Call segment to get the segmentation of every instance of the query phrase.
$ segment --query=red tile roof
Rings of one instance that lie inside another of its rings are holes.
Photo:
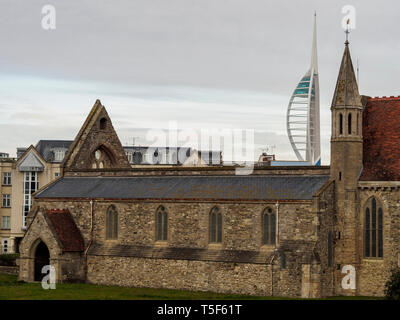
[[[363,114],[363,164],[364,168],[360,178],[363,181],[400,181],[400,97],[382,97],[368,98]]]
[[[45,214],[52,227],[54,232],[61,244],[63,250],[68,252],[73,251],[84,251],[84,241],[81,234],[68,210],[58,210],[54,209],[52,210],[46,210]]]

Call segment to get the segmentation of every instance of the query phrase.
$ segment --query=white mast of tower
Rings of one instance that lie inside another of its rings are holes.
[[[290,142],[295,153],[299,161],[306,161],[315,164],[320,164],[320,125],[319,102],[319,87],[318,70],[317,51],[316,28],[316,12],[314,15],[314,24],[311,63],[310,69],[302,78],[296,87],[289,102],[287,113],[287,131]]]

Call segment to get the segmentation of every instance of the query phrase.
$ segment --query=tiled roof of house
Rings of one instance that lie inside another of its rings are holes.
[[[81,234],[68,210],[46,210],[44,213],[54,232],[60,242],[62,246],[63,251],[71,252],[72,251],[84,251],[84,241]]]
[[[263,176],[199,176],[139,177],[63,177],[36,194],[34,198],[91,198],[114,199],[185,199],[189,200],[196,199],[247,200],[310,200],[316,191],[330,178],[326,175],[281,175],[273,176],[269,175]]]
[[[368,181],[400,181],[400,97],[382,97],[368,98],[363,114],[363,170],[359,180]]]

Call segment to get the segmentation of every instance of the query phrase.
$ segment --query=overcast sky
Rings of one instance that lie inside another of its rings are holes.
[[[179,128],[192,129],[211,128],[256,129],[256,149],[274,145],[278,159],[296,159],[286,136],[286,109],[291,94],[298,81],[309,68],[311,53],[313,14],[317,10],[317,28],[321,105],[322,162],[329,165],[330,105],[344,45],[344,33],[341,25],[343,5],[351,4],[356,8],[356,28],[350,35],[350,48],[354,64],[358,57],[360,66],[360,92],[369,96],[400,95],[400,4],[396,1],[363,1],[225,0],[125,0],[114,1],[96,0],[74,1],[0,0],[0,35],[1,39],[0,62],[0,150],[14,156],[16,147],[34,145],[41,139],[74,139],[96,98],[106,106],[122,144],[132,144],[132,137],[138,137],[135,143],[145,145],[147,128],[168,128],[169,121],[176,121]],[[56,9],[56,30],[43,30],[41,8],[46,4],[52,4]]]

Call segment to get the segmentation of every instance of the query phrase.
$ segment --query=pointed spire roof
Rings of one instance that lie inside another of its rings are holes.
[[[311,65],[311,69],[314,69],[314,74],[318,74],[318,68],[317,49],[317,36],[316,17],[316,13],[315,11],[314,18],[314,26],[313,35],[312,50]]]
[[[354,70],[349,49],[349,43],[346,39],[345,48],[341,64],[336,86],[332,102],[332,108],[339,106],[344,107],[362,107],[361,98],[359,94],[358,87]]]

